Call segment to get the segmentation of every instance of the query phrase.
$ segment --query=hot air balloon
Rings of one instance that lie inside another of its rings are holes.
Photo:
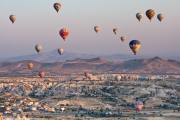
[[[161,22],[164,18],[163,13],[162,15],[161,13],[157,15],[157,19]]]
[[[154,10],[150,9],[146,11],[146,16],[149,18],[150,22],[155,15],[156,14]]]
[[[65,42],[66,40],[69,35],[69,30],[67,28],[63,28],[59,31],[59,34],[63,39]]]
[[[29,70],[32,70],[34,66],[34,64],[32,63],[28,63],[27,66]]]
[[[138,100],[135,104],[136,111],[139,112],[143,109],[144,105],[143,102],[139,101]]]
[[[89,74],[90,75],[88,72],[84,72],[84,76],[87,78],[89,78]]]
[[[135,56],[140,49],[141,47],[141,45],[140,41],[136,40],[132,40],[129,44],[129,46],[134,54]]]
[[[56,10],[57,14],[61,8],[61,4],[59,3],[54,3],[54,9]]]
[[[39,73],[39,77],[41,78],[45,77],[45,72],[41,71]]]
[[[41,45],[37,44],[35,47],[35,50],[38,52],[36,53],[40,53],[42,51],[43,47]]]
[[[120,38],[122,42],[126,41],[127,38],[125,36],[121,36]]]
[[[142,13],[138,13],[137,12],[136,17],[140,22],[143,17],[143,14]]]
[[[63,48],[59,48],[58,51],[58,52],[61,56],[64,52],[64,49]]]
[[[16,20],[16,16],[14,15],[10,15],[9,18],[12,23],[14,23]]]
[[[86,72],[84,72],[84,76],[87,77],[88,75],[88,73]]]
[[[94,31],[97,33],[101,31],[99,30],[101,30],[99,26],[95,26],[94,29]]]
[[[116,36],[118,29],[117,28],[113,28],[113,32]]]

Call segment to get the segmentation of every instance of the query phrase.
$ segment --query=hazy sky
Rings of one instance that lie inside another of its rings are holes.
[[[150,54],[155,56],[160,55],[173,55],[180,56],[180,7],[180,0],[60,0],[62,1],[54,0],[0,0],[0,57],[10,57],[31,54],[35,54],[34,47],[36,43],[42,44],[44,47],[44,51],[50,51],[62,47],[67,51],[70,51],[84,53],[105,53],[110,54],[114,53],[125,54],[132,54],[128,46],[130,40],[135,39],[140,40],[143,46],[139,54],[142,55],[148,55]],[[135,16],[137,12],[145,13],[146,10],[151,8],[154,9],[158,13],[163,13],[166,17],[165,19],[161,24],[156,18],[150,23],[145,15],[141,23],[137,21]],[[63,27],[68,27],[71,32],[67,42],[65,42],[59,37],[58,32]],[[63,5],[60,14],[57,14],[53,8],[54,2],[59,2]],[[10,14],[16,15],[17,19],[16,23],[12,25],[8,18]],[[92,30],[95,25],[101,26],[103,32],[97,34]],[[128,36],[128,41],[122,44],[118,38],[122,35]],[[112,29],[114,27],[119,27],[119,33],[117,37],[113,36]]]

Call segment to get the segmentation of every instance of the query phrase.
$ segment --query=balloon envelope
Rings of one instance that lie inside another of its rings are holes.
[[[140,22],[143,17],[143,14],[142,13],[138,13],[137,12],[136,17]]]
[[[144,106],[144,105],[141,101],[137,101],[135,104],[136,111],[138,111],[138,112],[142,110]]]
[[[45,77],[45,72],[41,71],[40,73],[39,71],[39,77],[41,78]]]
[[[162,15],[161,13],[157,15],[158,20],[161,22],[164,18],[163,13]]]
[[[53,4],[55,11],[56,9],[57,14],[61,8],[61,4],[59,3],[54,3],[54,6]]]
[[[43,47],[41,45],[37,44],[35,47],[35,50],[38,52],[36,53],[40,53],[42,51]]]
[[[34,64],[32,63],[28,63],[27,67],[28,67],[29,70],[32,70],[34,66]]]
[[[61,56],[64,52],[64,49],[63,48],[59,48],[58,51],[58,52]]]
[[[120,38],[122,42],[126,41],[127,38],[125,36],[121,36]]]
[[[156,14],[154,10],[150,9],[146,11],[146,16],[149,18],[150,22],[155,15]]]
[[[68,29],[67,28],[63,28],[59,31],[59,34],[63,39],[65,42],[70,33]]]
[[[95,26],[94,29],[94,31],[97,33],[101,31],[99,30],[101,30],[99,26]]]
[[[141,45],[140,41],[136,40],[132,40],[129,44],[129,46],[134,54],[136,55],[139,50],[140,50],[141,46]]]
[[[116,36],[118,29],[117,28],[113,28],[113,32]]]
[[[10,15],[9,18],[12,23],[14,23],[16,20],[16,16],[14,15]]]
[[[84,72],[84,75],[87,79],[89,77],[90,73],[86,72]]]

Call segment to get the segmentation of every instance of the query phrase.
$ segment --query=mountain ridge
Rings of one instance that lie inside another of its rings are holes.
[[[109,61],[103,58],[97,57],[96,58],[88,59],[80,59],[80,58],[72,60],[68,60],[63,62],[45,63],[38,62],[36,61],[28,60],[10,63],[6,62],[0,64],[0,74],[1,76],[6,75],[36,75],[40,71],[45,71],[47,74],[52,75],[66,74],[77,73],[82,73],[85,71],[95,72],[106,73],[111,73],[116,72],[123,73],[121,72],[129,73],[133,73],[146,74],[144,73],[151,74],[180,74],[180,61],[161,59],[163,58],[157,57],[156,57],[148,59],[136,59],[124,61],[116,62]],[[30,62],[34,64],[34,67],[32,71],[27,69],[27,64],[30,63]]]
[[[142,56],[138,56],[122,54],[93,54],[81,53],[77,53],[73,52],[65,51],[63,55],[59,55],[57,51],[58,50],[55,50],[51,51],[38,54],[27,55],[14,57],[5,59],[6,60],[1,60],[1,62],[5,61],[12,62],[16,62],[26,60],[32,60],[40,62],[48,63],[59,62],[63,62],[67,60],[84,59],[91,59],[99,57],[105,59],[109,60],[110,61],[122,61],[137,58],[135,59],[140,58],[142,58]]]

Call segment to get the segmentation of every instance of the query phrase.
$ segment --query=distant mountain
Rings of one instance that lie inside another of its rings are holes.
[[[72,60],[80,58],[81,59],[92,59],[90,58],[100,57],[107,60],[112,61],[123,61],[127,60],[134,59],[142,58],[142,56],[137,56],[139,57],[132,55],[119,54],[107,55],[103,55],[95,54],[97,55],[92,54],[78,53],[69,52],[65,52],[64,54],[60,56],[57,51],[58,50],[54,50],[49,52],[38,54],[30,55],[15,57],[4,60],[5,61],[12,62],[16,62],[25,60],[29,60],[41,62],[45,63],[62,62],[68,60]]]
[[[47,63],[43,63],[39,62],[26,60],[24,61],[9,63],[8,62],[0,64],[0,74],[1,76],[6,75],[33,75],[37,75],[38,71],[44,71],[49,75],[56,75],[74,73],[83,73],[84,71],[95,72],[109,72],[107,73],[114,72],[118,72],[135,73],[139,73],[160,74],[180,74],[180,62],[173,60],[167,60],[157,57],[156,57],[149,59],[138,59],[116,62],[109,61],[105,59],[98,57],[97,58],[87,59],[79,59],[69,60],[62,62]],[[35,67],[32,71],[27,69],[27,65],[30,61],[31,62],[33,63]]]
[[[115,69],[112,71],[119,71],[123,69],[124,69],[128,72],[140,73],[144,73],[161,74],[180,74],[180,63],[179,61],[171,60],[166,60],[159,57],[153,57],[155,58],[145,59],[139,59],[126,61],[121,64],[119,68],[119,66]]]
[[[42,62],[46,63],[45,62],[51,63],[54,62],[60,62],[68,60],[72,60],[78,58],[88,59],[92,58],[97,57],[96,55],[84,54],[78,53],[68,52],[64,52],[64,54],[63,55],[59,55],[57,51],[58,50],[54,50],[49,52],[37,54],[31,55],[21,56],[7,59],[6,61],[11,62],[16,62],[26,60],[30,60],[35,61]]]

